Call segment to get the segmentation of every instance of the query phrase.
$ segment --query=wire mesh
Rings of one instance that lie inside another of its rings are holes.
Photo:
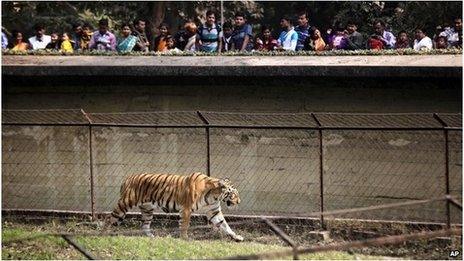
[[[88,122],[84,116],[81,110],[74,109],[62,110],[2,110],[2,123],[5,124],[11,123],[22,124],[62,124],[87,124]]]
[[[206,119],[210,125],[231,126],[261,126],[278,127],[276,126],[285,127],[317,127],[317,123],[314,121],[309,113],[301,113],[297,114],[293,113],[249,113],[246,114],[242,113],[206,112],[200,112]]]
[[[445,183],[444,137],[442,131],[324,131],[324,197],[326,210],[360,207],[405,201],[406,200],[423,199],[446,194]],[[444,203],[440,202],[422,206],[382,210],[342,216],[370,219],[393,220],[442,221],[446,218]]]
[[[450,194],[458,199],[462,206],[462,142],[462,131],[448,131],[449,143],[449,176]],[[462,223],[462,211],[458,210],[451,206],[451,221],[454,223]]]
[[[126,112],[124,113],[90,113],[88,114],[91,119],[93,123],[98,124],[98,123],[105,124],[132,124],[152,126],[162,125],[179,126],[198,126],[204,124],[198,116],[196,112]]]
[[[428,127],[432,128],[434,127],[438,128],[443,126],[438,121],[433,118],[433,114],[418,113],[398,114],[377,114],[371,113],[367,114],[353,113],[315,113],[315,115],[320,122],[322,126],[329,127],[398,127],[407,128]]]
[[[120,186],[124,178],[131,174],[147,172],[180,174],[185,175],[198,171],[207,173],[207,130],[201,116],[214,128],[209,128],[211,177],[229,177],[241,193],[242,203],[236,209],[224,210],[230,214],[251,215],[300,216],[319,211],[321,206],[319,159],[319,136],[317,124],[309,114],[249,114],[243,113],[191,112],[89,113],[92,124],[131,125],[145,125],[150,128],[125,127],[81,126],[12,126],[7,123],[35,123],[90,124],[80,110],[50,110],[46,111],[3,111],[3,118],[3,177],[3,209],[90,210],[90,162],[89,131],[92,131],[93,172],[97,213],[111,211],[118,199]],[[325,210],[330,210],[369,206],[415,199],[423,199],[446,194],[445,163],[445,139],[443,130],[322,130],[323,135],[324,203]],[[348,127],[366,127],[441,128],[441,123],[430,114],[351,114],[317,113],[316,116],[323,126]],[[337,217],[369,219],[441,222],[446,220],[445,203],[432,203],[427,205],[342,215]],[[462,201],[462,130],[449,130],[449,174],[451,194]],[[437,114],[449,127],[463,126],[459,114]],[[460,223],[461,212],[452,208],[452,222]],[[219,126],[257,126],[270,128],[228,128]],[[296,129],[301,127],[315,128],[311,130]],[[206,128],[188,128],[188,126],[203,126]],[[289,127],[284,129],[270,129],[273,127]]]
[[[443,113],[437,113],[438,117],[443,120],[448,127],[462,127],[462,114]]]
[[[210,133],[211,137],[211,176],[222,178],[227,177],[234,183],[239,191],[242,203],[234,209],[225,211],[229,213],[255,215],[268,215],[301,216],[308,212],[319,211],[320,207],[319,191],[318,154],[318,143],[316,131],[290,130],[262,130],[212,129]]]
[[[206,148],[205,129],[161,128],[129,128],[107,127],[93,127],[94,153],[94,167],[96,202],[96,208],[97,212],[111,211],[116,205],[119,195],[120,187],[125,177],[139,173],[162,173],[187,175],[196,172],[206,172]],[[136,212],[140,210],[132,209]]]
[[[88,129],[84,127],[72,127],[64,126],[60,127],[28,126],[2,126],[2,209],[33,209],[56,210],[90,211],[90,199]]]

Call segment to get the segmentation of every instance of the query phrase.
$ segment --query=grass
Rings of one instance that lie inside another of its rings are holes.
[[[91,236],[81,236],[74,238],[78,243],[99,259],[219,259],[230,256],[252,254],[289,249],[274,242],[267,244],[250,241],[239,243],[233,242],[226,237],[204,240],[184,240],[168,235],[164,235],[153,238],[142,237],[110,236],[99,237]],[[62,238],[46,234],[61,231],[76,232],[76,222],[70,222],[63,224],[57,224],[51,221],[40,225],[6,222],[2,223],[2,259],[85,259],[82,255],[72,247]],[[305,255],[299,258],[304,259],[383,259],[383,257],[351,254],[344,252],[327,252]],[[26,237],[36,237],[29,240],[13,243],[4,243]],[[205,230],[199,232],[205,234]]]

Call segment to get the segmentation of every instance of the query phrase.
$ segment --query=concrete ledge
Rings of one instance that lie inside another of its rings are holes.
[[[462,55],[405,55],[401,56],[276,56],[272,57],[262,56],[211,56],[207,57],[157,56],[2,56],[3,76],[142,76],[231,76],[238,77],[261,76],[293,76],[312,77],[316,76],[341,77],[462,77]]]

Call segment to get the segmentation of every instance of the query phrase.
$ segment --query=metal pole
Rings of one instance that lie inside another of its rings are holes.
[[[324,215],[322,214],[324,211],[324,192],[323,177],[324,173],[323,164],[323,142],[322,131],[320,127],[322,126],[320,122],[312,112],[311,115],[313,119],[317,124],[319,128],[318,130],[319,146],[319,174],[320,188],[320,210],[321,214],[320,216],[321,228],[325,230],[326,229],[326,225],[324,219]]]
[[[92,130],[92,121],[88,114],[82,109],[81,110],[81,111],[89,123],[88,122],[89,138],[89,162],[90,180],[90,184],[91,204],[91,213],[92,221],[96,221],[95,196],[93,167],[93,159]]]
[[[210,130],[209,123],[206,118],[202,115],[200,111],[197,111],[197,114],[206,126],[205,128],[206,142],[207,147],[206,148],[206,162],[207,172],[207,176],[210,176]]]
[[[221,21],[221,28],[223,28],[224,22],[224,11],[223,0],[220,1],[220,5]]]
[[[445,190],[446,196],[449,196],[450,191],[449,180],[449,145],[448,124],[435,113],[434,112],[433,116],[443,127],[445,143],[444,142],[445,150]],[[448,230],[451,226],[451,220],[450,205],[450,201],[448,198],[446,201],[446,215],[447,221],[446,223]]]
[[[444,129],[445,141],[445,175],[446,179],[445,183],[446,191],[446,195],[450,195],[449,176],[449,141],[448,130]],[[447,227],[449,229],[451,226],[451,219],[450,206],[450,202],[448,199],[446,202]]]

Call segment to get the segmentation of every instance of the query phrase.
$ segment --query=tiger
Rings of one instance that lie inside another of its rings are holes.
[[[226,202],[227,206],[236,205],[240,204],[240,198],[237,189],[233,186],[228,178],[222,179],[213,178],[199,172],[195,172],[187,176],[176,175],[172,174],[134,174],[127,177],[121,185],[120,196],[116,206],[111,214],[110,223],[114,225],[119,225],[123,220],[128,210],[134,206],[138,206],[142,215],[142,225],[141,229],[143,234],[150,237],[155,237],[150,227],[153,217],[153,212],[155,208],[160,209],[167,213],[179,212],[181,217],[180,224],[180,234],[182,239],[188,239],[187,231],[190,225],[190,220],[192,212],[204,212],[215,229],[220,229],[236,241],[244,241],[243,237],[235,233],[228,225],[221,210],[221,202]]]

